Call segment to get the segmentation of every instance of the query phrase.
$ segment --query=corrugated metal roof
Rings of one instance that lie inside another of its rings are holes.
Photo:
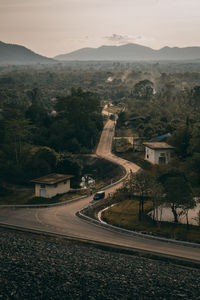
[[[163,141],[169,137],[172,136],[171,133],[166,133],[162,135],[151,139],[150,138],[149,142],[159,142]]]
[[[72,175],[60,174],[52,173],[50,174],[49,174],[45,176],[35,179],[31,180],[31,182],[43,184],[52,185],[66,180],[75,177]]]
[[[164,142],[144,142],[146,143],[142,143],[147,147],[153,149],[174,149],[174,147]]]

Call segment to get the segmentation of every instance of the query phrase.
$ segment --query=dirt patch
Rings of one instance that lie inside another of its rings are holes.
[[[146,170],[150,170],[152,169],[152,165],[148,162],[145,160],[144,159],[144,153],[142,152],[138,152],[128,151],[130,152],[122,153],[116,153],[116,155],[127,160],[136,164],[142,168],[142,169]]]

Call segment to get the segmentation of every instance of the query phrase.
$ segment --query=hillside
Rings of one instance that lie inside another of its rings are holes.
[[[158,50],[155,50],[149,47],[143,46],[136,44],[128,44],[120,46],[102,46],[98,48],[84,48],[71,52],[71,53],[59,55],[54,59],[63,61],[68,60],[126,60],[130,61],[151,60],[189,60],[200,59],[200,47],[190,47],[182,48],[174,47],[172,48],[168,47],[164,47]]]
[[[37,54],[25,47],[20,45],[10,44],[0,42],[0,65],[13,64],[22,65],[20,64],[25,64],[50,63],[54,62],[54,60]]]

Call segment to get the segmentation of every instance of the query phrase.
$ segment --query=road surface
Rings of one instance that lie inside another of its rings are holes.
[[[87,206],[92,199],[92,195],[79,201],[56,207],[34,209],[36,208],[25,208],[21,209],[5,208],[0,208],[0,223],[22,227],[24,228],[40,230],[53,233],[63,234],[69,236],[118,245],[152,252],[156,254],[166,255],[197,261],[200,263],[200,248],[196,247],[188,246],[149,239],[144,237],[136,236],[125,234],[90,223],[77,217],[76,212]],[[129,171],[135,172],[139,170],[139,167],[132,163],[120,158],[115,157],[111,152],[112,138],[114,134],[114,121],[109,120],[106,124],[102,133],[98,148],[97,149],[97,155],[121,164]],[[112,192],[121,185],[121,183],[117,185],[106,189],[106,193]]]

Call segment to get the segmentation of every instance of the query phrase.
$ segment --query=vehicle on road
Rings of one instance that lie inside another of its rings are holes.
[[[104,191],[100,191],[96,193],[95,194],[93,198],[93,200],[100,200],[105,198],[105,192]]]

